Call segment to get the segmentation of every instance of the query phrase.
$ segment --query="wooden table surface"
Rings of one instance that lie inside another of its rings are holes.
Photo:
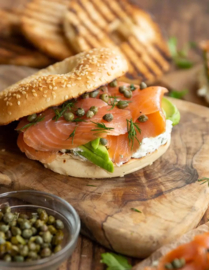
[[[160,0],[136,0],[132,2],[138,2],[145,9],[152,14],[154,19],[160,26],[163,31],[165,37],[173,36],[177,37],[179,46],[181,47],[191,41],[199,42],[203,39],[209,39],[208,16],[209,18],[209,4],[208,0],[184,0],[180,1]],[[101,253],[108,251],[102,247],[80,235],[77,247],[71,258],[61,266],[59,270],[99,270],[106,269],[106,267],[100,263]],[[23,4],[28,0],[6,0],[0,0],[0,7],[21,9]],[[198,98],[194,92],[187,94],[185,99],[199,104],[206,105],[206,104],[202,99]],[[174,87],[178,88],[182,86],[182,83],[178,84],[173,78],[178,78],[178,74],[174,76],[172,74],[166,76],[161,80],[166,84],[172,79]],[[196,62],[200,61],[200,56],[197,51],[197,54],[191,56]],[[129,261],[133,265],[139,261],[129,257]],[[208,210],[202,220],[202,223],[208,219]],[[180,76],[185,80],[185,74],[189,74],[187,70],[186,73],[180,72]],[[0,193],[5,190],[0,189]],[[1,73],[0,76],[4,76]]]

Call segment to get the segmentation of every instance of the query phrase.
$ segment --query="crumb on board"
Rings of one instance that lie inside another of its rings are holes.
[[[5,149],[1,149],[1,152],[5,152],[6,150]]]

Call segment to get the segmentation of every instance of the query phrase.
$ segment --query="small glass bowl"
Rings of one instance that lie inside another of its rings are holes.
[[[80,220],[78,215],[74,208],[66,201],[54,195],[43,192],[30,190],[24,190],[22,191],[16,191],[0,194],[0,206],[7,204],[12,208],[12,212],[17,212],[30,213],[34,212],[39,208],[45,209],[47,213],[52,215],[62,220],[65,226],[64,231],[64,237],[62,245],[63,245],[62,250],[55,254],[47,258],[42,259],[30,262],[6,262],[0,259],[0,270],[16,270],[20,269],[35,270],[57,270],[60,265],[72,254],[76,246],[77,241],[80,230]]]

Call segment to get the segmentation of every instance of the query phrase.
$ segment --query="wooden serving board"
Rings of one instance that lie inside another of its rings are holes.
[[[34,189],[52,193],[65,199],[73,205],[80,215],[82,226],[82,233],[116,252],[136,257],[142,258],[147,256],[162,245],[175,239],[197,225],[208,207],[209,199],[209,190],[206,184],[200,185],[197,179],[209,175],[208,161],[209,157],[209,109],[204,107],[183,101],[172,99],[181,112],[181,123],[173,128],[171,145],[167,152],[152,165],[121,178],[102,180],[83,179],[68,177],[54,173],[44,168],[40,163],[27,159],[24,154],[19,151],[16,145],[17,134],[14,130],[16,123],[0,127],[0,176],[1,192],[5,190]],[[19,78],[30,74],[33,70],[24,68],[0,67],[0,86],[12,83]],[[130,209],[134,207],[143,213],[136,212]]]

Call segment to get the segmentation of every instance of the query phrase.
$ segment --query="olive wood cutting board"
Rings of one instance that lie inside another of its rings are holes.
[[[209,191],[207,184],[201,185],[197,182],[198,178],[209,176],[209,168],[208,164],[209,154],[209,109],[192,103],[172,99],[181,112],[181,122],[173,128],[171,144],[167,152],[152,165],[124,177],[104,180],[81,179],[59,175],[45,168],[40,163],[26,158],[24,154],[19,151],[16,145],[17,134],[14,130],[16,123],[0,127],[0,192],[7,190],[34,189],[52,193],[63,198],[72,204],[80,215],[82,226],[82,233],[113,251],[132,256],[142,258],[147,256],[162,245],[175,239],[197,225],[208,207],[209,199]],[[0,68],[0,85],[1,89],[23,77],[31,74],[34,70],[26,68],[5,66]],[[141,213],[133,210],[132,208],[139,209]]]

